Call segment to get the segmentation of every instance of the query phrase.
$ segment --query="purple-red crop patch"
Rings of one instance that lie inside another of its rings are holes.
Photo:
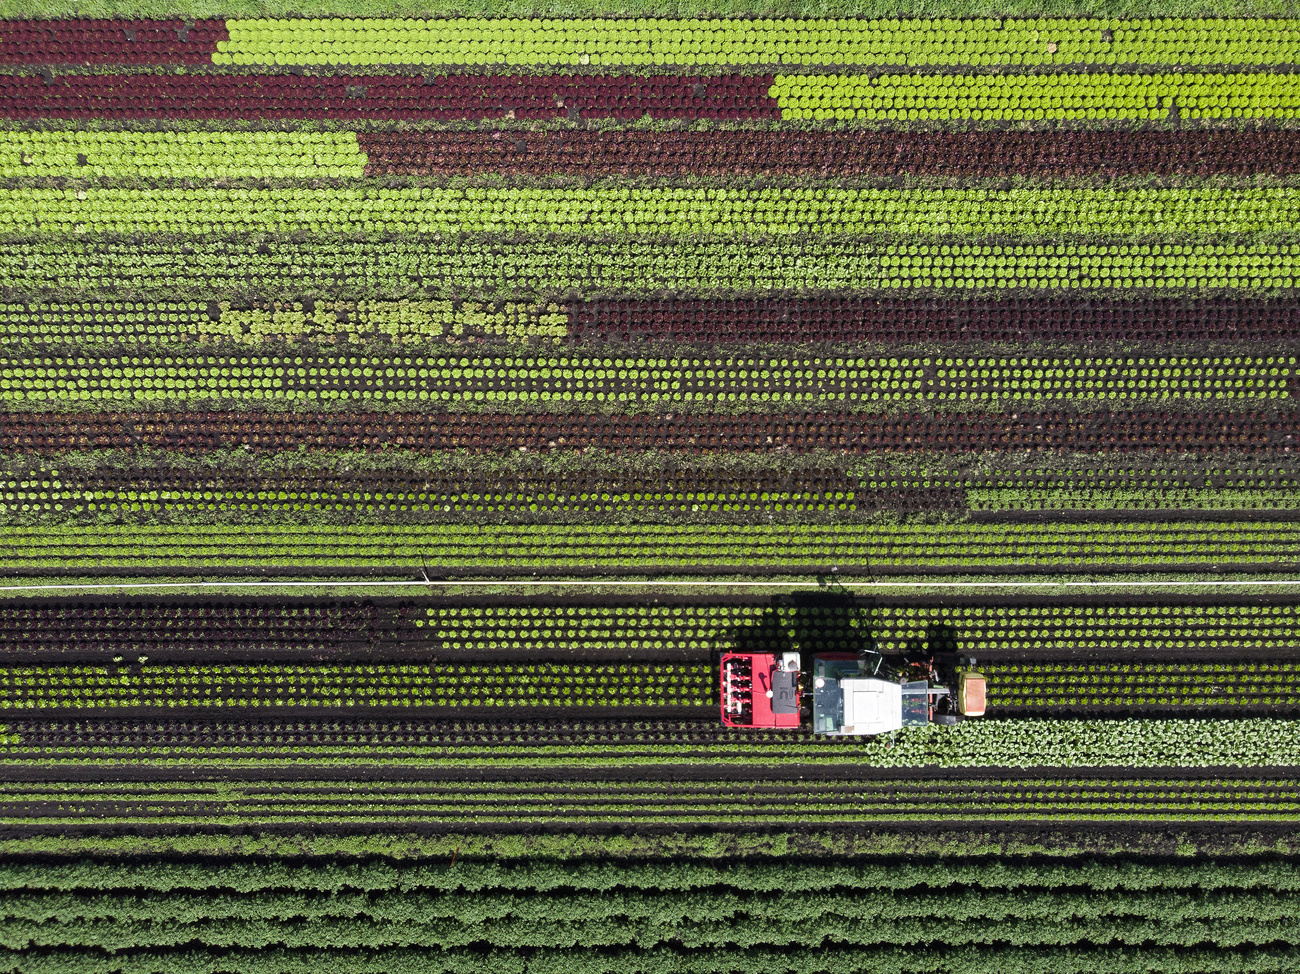
[[[767,93],[771,76],[607,76],[456,75],[431,77],[390,75],[120,75],[0,76],[0,116],[15,118],[140,118],[251,119],[260,117],[362,119],[574,118],[595,117],[629,120],[645,117],[660,118],[758,119],[779,117],[778,105]]]
[[[229,39],[224,20],[71,20],[0,20],[0,64],[111,64],[134,65],[157,64],[209,64],[220,41]]]

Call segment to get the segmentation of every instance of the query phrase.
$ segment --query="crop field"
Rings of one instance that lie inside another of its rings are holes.
[[[189,0],[0,0],[0,974],[689,974],[1292,974],[1300,915],[1300,16],[1285,0],[1049,0],[668,4]],[[805,710],[825,652],[871,660],[951,659],[985,677],[987,715],[869,735],[724,725],[723,654],[801,654]]]

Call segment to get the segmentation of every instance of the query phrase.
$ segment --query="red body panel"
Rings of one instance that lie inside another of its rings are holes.
[[[778,665],[778,659],[774,654],[752,653],[727,653],[722,656],[720,666],[720,682],[722,721],[726,726],[756,728],[797,728],[800,724],[800,713],[777,714],[773,712],[771,699],[766,695],[772,684],[772,676]]]

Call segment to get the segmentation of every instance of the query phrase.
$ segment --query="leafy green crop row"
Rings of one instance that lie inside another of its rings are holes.
[[[0,130],[0,177],[94,177],[183,178],[194,179],[362,177],[366,160],[352,132],[194,131],[138,132],[134,131]]]
[[[973,511],[1072,510],[1300,510],[1300,482],[1291,471],[1247,467],[1230,470],[1198,471],[1163,466],[1155,468],[1043,469],[980,473],[934,470],[918,473],[891,471],[868,471],[863,474],[862,488],[870,493],[868,506],[888,507],[907,502],[907,498],[932,496],[937,509],[955,508]],[[924,508],[924,500],[912,501]]]
[[[569,309],[559,304],[507,302],[498,305],[478,301],[404,300],[397,301],[315,302],[309,311],[299,302],[276,302],[267,307],[232,308],[229,301],[215,302],[215,307],[197,302],[113,302],[0,304],[0,342],[13,345],[44,343],[86,345],[128,343],[162,345],[198,342],[252,344],[270,341],[310,340],[359,344],[383,337],[396,344],[411,345],[436,339],[467,341],[495,338],[511,341],[557,340],[568,334]]]
[[[1222,647],[1264,655],[1300,650],[1300,605],[1060,605],[1056,606],[968,605],[921,607],[882,604],[858,608],[705,605],[677,606],[570,606],[436,607],[413,623],[450,651],[465,655],[509,649],[526,655],[566,650],[646,653],[657,649],[698,653],[744,646],[757,651],[858,650],[873,645],[890,654],[906,653],[918,644],[937,651],[955,641],[960,651],[979,656],[1007,651],[1062,652],[1085,646],[1100,655],[1124,656],[1136,649],[1178,657],[1190,650],[1221,652]]]
[[[1031,490],[994,488],[965,491],[967,507],[974,511],[1152,510],[1236,511],[1259,510],[1300,510],[1300,485],[1292,489],[1253,490],[1211,489],[1183,487],[1147,489],[1116,489],[1080,487],[1035,489]]]
[[[1188,706],[1248,707],[1300,705],[1300,666],[1289,663],[1140,663],[1012,664],[984,664],[981,668],[988,680],[988,703],[991,708],[1009,707]]]
[[[873,920],[885,923],[924,918],[942,921],[1058,921],[1064,912],[1085,922],[1116,918],[1145,917],[1166,936],[1175,923],[1211,920],[1265,922],[1288,919],[1292,899],[1283,893],[1260,890],[1218,891],[1199,897],[1186,890],[1145,892],[1028,888],[1011,891],[981,888],[895,891],[892,895],[863,896],[859,890],[835,887],[814,891],[755,893],[724,886],[684,896],[677,890],[630,890],[599,892],[500,892],[489,898],[480,891],[395,890],[380,892],[341,891],[328,893],[264,890],[221,897],[180,891],[133,896],[127,892],[67,894],[31,891],[7,897],[0,918],[14,932],[5,947],[20,939],[21,924],[47,924],[70,944],[109,946],[92,941],[104,932],[90,924],[117,919],[139,936],[145,923],[167,927],[210,921],[301,921],[308,923],[345,919],[422,923],[456,919],[468,928],[497,921],[557,924],[603,920],[673,924],[768,921],[774,925],[836,917],[850,921]],[[83,922],[89,925],[82,940],[70,925]],[[975,939],[987,936],[980,923],[972,922]],[[1087,940],[1087,927],[1080,927],[1081,940]],[[44,931],[37,930],[31,939],[42,939]]]
[[[1300,60],[1300,34],[1288,20],[1170,19],[1156,22],[1112,18],[841,20],[540,19],[227,19],[230,40],[217,43],[216,64],[479,65],[860,65],[1207,64],[1274,64]]]
[[[213,921],[164,917],[138,922],[117,919],[35,922],[13,919],[4,921],[8,949],[63,947],[119,951],[178,947],[220,949],[272,943],[296,950],[317,948],[322,942],[371,948],[416,947],[429,952],[461,948],[568,949],[591,951],[613,948],[689,951],[726,949],[737,943],[795,951],[820,949],[830,937],[838,944],[878,950],[884,945],[931,948],[936,941],[948,947],[1018,943],[1072,947],[1078,950],[1104,945],[1189,947],[1211,942],[1219,949],[1254,948],[1261,942],[1287,943],[1300,933],[1300,921],[1291,916],[1267,916],[1284,910],[1279,903],[1263,908],[1266,918],[1187,918],[1175,921],[1133,916],[1112,916],[1087,920],[1057,917],[1032,918],[880,916],[881,911],[846,910],[841,916],[791,917],[738,915],[713,920],[694,916],[679,920],[606,917],[576,919],[524,918],[506,914],[478,921],[440,915],[447,907],[435,907],[431,917],[404,896],[408,917],[326,917],[309,920],[264,916]]]
[[[869,963],[872,974],[1054,974],[1065,969],[1078,974],[1292,974],[1294,957],[1291,946],[1234,948],[1194,947],[1070,947],[985,945],[944,947],[942,968],[931,959],[923,968],[917,964],[918,947],[823,946],[813,948],[730,947],[698,950],[549,948],[509,950],[390,948],[340,950],[262,946],[246,949],[187,950],[182,956],[168,950],[128,951],[106,958],[101,951],[58,950],[23,952],[0,958],[0,970],[14,974],[232,974],[314,974],[323,969],[343,969],[352,974],[478,974],[487,969],[497,974],[640,974],[647,971],[699,974],[750,970],[754,964],[773,974],[853,974]]]
[[[522,357],[217,356],[143,357],[53,357],[0,359],[0,401],[69,408],[121,399],[134,406],[144,401],[223,400],[310,404],[338,400],[513,404],[590,403],[604,405],[686,404],[712,408],[717,404],[833,405],[842,408],[866,408],[905,400],[956,401],[1084,399],[1132,400],[1205,399],[1288,399],[1295,357],[1167,357],[918,359],[912,358],[686,358],[530,356]]]
[[[705,861],[683,856],[657,862],[580,860],[570,861],[531,856],[515,860],[490,856],[485,860],[461,860],[454,870],[441,861],[404,863],[377,856],[345,865],[334,861],[231,861],[214,870],[208,862],[144,860],[119,864],[90,858],[67,861],[29,862],[10,860],[0,863],[0,890],[110,893],[122,889],[148,893],[203,891],[214,906],[222,893],[245,894],[280,890],[345,896],[354,891],[384,894],[399,890],[507,894],[637,891],[697,895],[716,889],[770,894],[815,893],[835,889],[862,891],[861,902],[891,892],[937,890],[953,897],[963,887],[993,891],[1091,890],[1096,893],[1182,891],[1204,894],[1213,891],[1300,894],[1300,862],[1272,857],[1252,862],[1195,858],[1185,862],[1108,861],[1084,857],[1054,862],[1025,857],[975,861],[954,857],[937,870],[928,862],[857,862],[832,859],[811,864],[783,856],[754,862]]]
[[[564,520],[582,520],[584,514],[627,515],[657,519],[656,515],[686,515],[704,512],[727,515],[762,517],[818,512],[852,512],[855,508],[851,495],[802,492],[696,492],[646,491],[634,493],[542,493],[527,489],[502,494],[469,492],[449,494],[433,490],[393,491],[352,491],[224,488],[210,483],[197,488],[150,486],[104,490],[79,490],[56,479],[47,487],[22,486],[6,491],[0,483],[0,520],[23,521],[39,516],[67,521],[79,518],[164,519],[177,520],[238,517],[267,518],[277,521],[311,520],[320,513],[361,520],[493,520],[495,516],[526,518],[539,512]]]
[[[1144,237],[1217,233],[1250,234],[1288,229],[1300,221],[1300,190],[1289,188],[1130,189],[1062,188],[973,189],[713,188],[372,188],[278,189],[164,188],[25,188],[0,191],[0,235],[173,234],[201,236],[259,233],[292,234],[564,234],[602,237],[625,235],[726,235],[889,234],[916,240],[954,236],[973,241],[985,237],[1048,238],[1070,236]]]
[[[652,295],[667,291],[721,295],[808,291],[871,291],[924,289],[996,292],[1058,290],[1113,292],[1121,288],[1188,292],[1232,290],[1262,293],[1293,288],[1300,245],[1227,243],[1171,244],[1091,244],[1079,242],[972,244],[955,241],[908,244],[883,243],[869,238],[813,237],[756,241],[710,239],[508,240],[498,237],[452,239],[345,241],[270,239],[251,249],[241,240],[193,240],[184,247],[157,240],[77,242],[54,247],[37,241],[0,247],[0,286],[15,294],[43,295],[53,288],[75,297],[202,301],[230,295],[291,296],[310,294],[337,300],[403,297],[421,288],[427,296],[449,299],[499,297],[513,301],[607,294]]]
[[[1203,523],[991,525],[670,526],[444,525],[412,526],[256,526],[0,527],[0,543],[7,544],[6,568],[12,571],[90,572],[155,569],[254,572],[276,569],[337,573],[437,569],[441,574],[522,573],[544,570],[578,573],[681,571],[902,572],[956,570],[995,572],[1046,570],[1064,572],[1139,568],[1183,571],[1273,569],[1300,563],[1300,523]]]
[[[660,723],[628,735],[626,725],[566,723],[558,740],[555,723],[501,723],[430,727],[426,724],[395,726],[355,710],[344,723],[279,724],[247,721],[249,714],[223,713],[224,723],[214,726],[215,713],[204,721],[203,733],[215,741],[167,740],[165,727],[130,723],[116,740],[100,723],[82,724],[89,717],[111,717],[121,729],[123,717],[87,709],[68,739],[53,744],[46,735],[33,739],[27,724],[0,739],[0,758],[12,766],[97,768],[106,772],[134,766],[161,769],[202,768],[206,774],[254,768],[267,775],[306,764],[320,768],[613,769],[635,767],[670,773],[681,767],[759,768],[768,777],[797,773],[802,766],[865,768],[1105,768],[1186,769],[1211,767],[1300,768],[1300,724],[1293,720],[1267,719],[1074,720],[1058,718],[973,720],[951,727],[928,725],[877,738],[847,738],[831,743],[803,731],[728,730],[685,723],[666,730]],[[351,721],[366,719],[366,728],[359,732]],[[12,714],[15,721],[32,715]]]
[[[707,705],[713,699],[711,668],[702,665],[637,663],[603,666],[530,663],[467,666],[462,664],[341,664],[321,665],[246,664],[153,664],[139,669],[108,666],[12,667],[0,670],[0,709],[21,711],[73,707],[88,711],[129,707],[188,707],[253,708],[274,706],[347,708],[386,707],[416,708],[470,706],[590,706]]]
[[[1024,121],[1047,120],[1101,121],[1110,120],[1155,121],[1170,119],[1289,119],[1300,115],[1300,75],[1272,73],[1189,73],[1141,74],[1072,73],[1068,74],[910,74],[778,75],[768,93],[779,102],[782,119],[897,121]]]

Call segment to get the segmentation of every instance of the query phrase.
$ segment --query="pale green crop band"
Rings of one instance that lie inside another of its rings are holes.
[[[788,65],[1275,65],[1300,61],[1300,19],[1023,19],[797,20],[671,19],[303,19],[228,19],[229,41],[220,41],[213,62],[231,65],[301,64],[306,65],[514,65],[567,67],[589,65],[665,66]]]
[[[1154,121],[1180,119],[1248,119],[1293,118],[1300,114],[1300,73],[1176,73],[1148,74],[1065,73],[1042,75],[880,75],[778,75],[768,93],[779,102],[782,119],[896,121],[1017,121],[1050,120],[1099,121],[1111,120]]]
[[[106,132],[63,130],[56,131],[0,130],[0,178],[57,176],[123,178],[334,178],[363,176],[366,159],[353,132],[274,132],[260,131]]]

